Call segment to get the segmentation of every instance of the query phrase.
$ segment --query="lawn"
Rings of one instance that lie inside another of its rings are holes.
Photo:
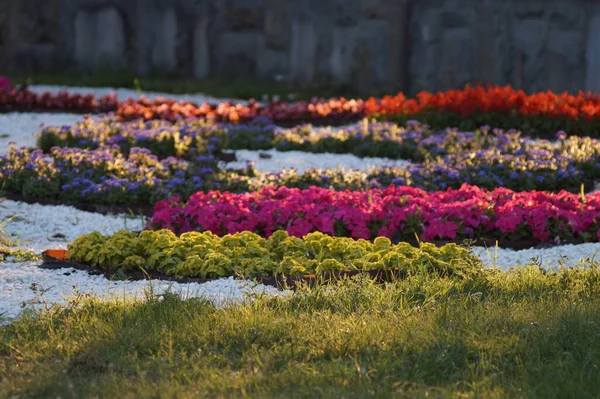
[[[99,302],[82,294],[65,307],[52,307],[38,315],[32,313],[0,329],[0,383],[3,397],[307,397],[517,397],[574,398],[595,397],[600,389],[600,349],[597,344],[600,332],[600,273],[597,268],[548,272],[533,266],[508,272],[488,272],[465,279],[445,279],[424,274],[382,285],[358,278],[330,286],[299,290],[296,294],[279,297],[255,297],[247,303],[216,308],[210,301],[199,299],[183,300],[174,294],[154,295],[149,291],[146,301]]]

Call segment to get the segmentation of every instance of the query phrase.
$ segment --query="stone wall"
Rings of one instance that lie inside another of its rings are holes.
[[[159,72],[204,78],[210,76],[236,76],[285,80],[299,84],[347,85],[368,92],[387,92],[447,89],[477,82],[508,84],[530,91],[588,89],[600,92],[600,2],[596,0],[0,0],[0,71],[67,72],[130,69],[143,76]]]

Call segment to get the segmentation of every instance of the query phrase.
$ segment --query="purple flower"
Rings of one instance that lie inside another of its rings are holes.
[[[568,137],[567,136],[566,132],[562,131],[558,131],[555,136],[557,140],[564,140]]]

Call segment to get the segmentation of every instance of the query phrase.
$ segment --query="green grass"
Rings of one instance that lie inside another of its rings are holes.
[[[201,80],[174,76],[165,76],[139,77],[131,71],[123,71],[119,72],[102,72],[86,75],[54,75],[44,74],[12,75],[6,76],[15,84],[34,84],[126,88],[175,94],[204,93],[216,97],[247,99],[254,98],[260,101],[265,94],[271,98],[275,95],[279,96],[282,101],[292,100],[309,99],[315,97],[365,97],[364,93],[360,96],[358,92],[348,87],[308,86],[303,87],[282,82],[241,78],[220,78],[214,77]]]
[[[170,294],[160,297],[149,295],[147,301],[102,303],[80,295],[68,307],[56,307],[39,314],[29,313],[19,320],[0,328],[0,397],[76,398],[237,397],[332,397],[506,397],[575,398],[598,397],[600,390],[600,268],[549,273],[531,266],[507,273],[492,272],[459,281],[422,275],[380,286],[366,280],[348,281],[335,286],[304,290],[284,298],[257,297],[246,304],[217,308],[204,299],[182,300]]]

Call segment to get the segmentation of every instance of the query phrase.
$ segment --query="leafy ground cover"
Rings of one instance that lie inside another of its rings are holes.
[[[257,296],[245,304],[217,308],[206,299],[183,300],[175,295],[153,296],[150,292],[146,301],[100,302],[81,294],[66,307],[54,306],[39,315],[30,314],[0,328],[0,397],[191,397],[511,397],[578,398],[595,397],[600,388],[598,337],[600,333],[600,273],[595,265],[587,269],[546,272],[534,266],[506,272],[493,271],[465,279],[446,279],[424,274],[380,286],[360,278],[333,286],[298,291],[295,295],[272,298]]]
[[[394,245],[386,237],[380,237],[371,242],[364,240],[357,241],[349,238],[332,237],[319,233],[308,234],[301,238],[291,237],[284,231],[277,231],[267,239],[248,231],[220,237],[209,232],[191,232],[177,236],[169,230],[145,231],[139,234],[123,231],[107,237],[97,233],[81,236],[68,245],[68,256],[70,260],[104,270],[129,272],[140,270],[151,273],[157,271],[169,275],[184,277],[216,278],[231,276],[246,278],[269,276],[302,276],[327,272],[385,270],[395,270],[403,275],[423,272],[439,274],[443,276],[456,276],[473,274],[483,267],[479,258],[473,255],[465,248],[450,244],[438,248],[431,244],[424,244],[417,248],[405,243]]]

